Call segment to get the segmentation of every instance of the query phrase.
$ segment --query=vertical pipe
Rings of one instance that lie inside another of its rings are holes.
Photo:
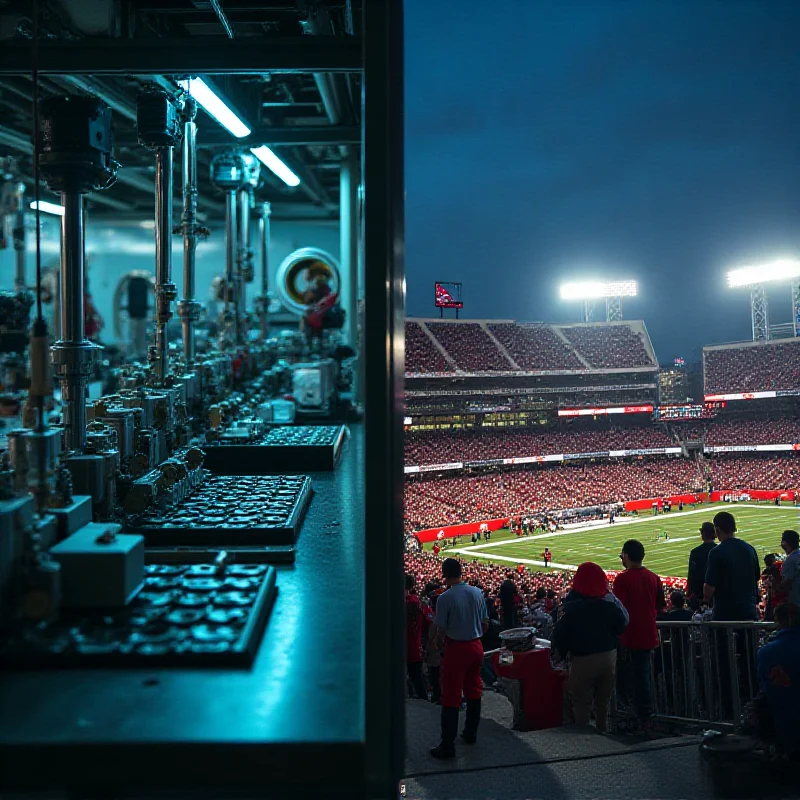
[[[357,349],[358,327],[357,310],[358,296],[358,164],[354,156],[350,155],[341,161],[340,174],[340,261],[341,271],[340,302],[346,313],[346,324],[345,331],[347,343]]]
[[[250,247],[250,187],[246,186],[238,191],[239,213],[239,237],[237,252],[237,292],[236,296],[237,312],[237,343],[242,344],[246,339],[247,328],[246,321],[246,280],[249,271]]]
[[[171,254],[172,219],[172,184],[173,152],[172,147],[159,147],[156,154],[155,210],[156,280],[155,289],[156,311],[156,351],[155,374],[158,383],[163,383],[169,371],[168,341],[166,327],[171,315],[171,302],[175,296],[175,288],[171,280],[172,275]]]
[[[260,337],[263,342],[267,339],[268,331],[268,323],[267,316],[269,301],[269,282],[268,269],[269,265],[270,223],[271,205],[264,201],[261,205],[260,222],[260,255],[261,293],[259,309],[260,313]]]
[[[225,301],[224,308],[227,316],[230,309],[231,300],[234,300],[236,253],[237,207],[236,190],[229,190],[226,197],[226,261],[225,284]]]
[[[85,308],[84,299],[85,285],[83,196],[76,192],[65,193],[61,194],[64,213],[62,220],[61,253],[61,347],[54,352],[54,359],[58,358],[63,410],[64,442],[66,451],[83,452],[86,442],[86,423],[85,390],[89,370],[84,368],[84,316]]]
[[[83,247],[84,235],[83,196],[78,193],[63,193],[62,198],[64,213],[61,219],[61,341],[80,344],[84,338],[84,254]]]
[[[183,274],[183,297],[179,305],[179,313],[181,317],[184,359],[187,367],[191,367],[195,357],[195,337],[194,324],[197,313],[195,275],[196,269],[197,223],[197,170],[196,139],[197,127],[194,119],[197,107],[191,99],[186,106],[182,155],[183,205],[183,216],[182,220],[184,247]]]
[[[15,223],[13,233],[13,240],[16,258],[15,289],[18,293],[24,291],[26,287],[25,252],[25,184],[21,182],[17,184],[16,195],[16,206]]]

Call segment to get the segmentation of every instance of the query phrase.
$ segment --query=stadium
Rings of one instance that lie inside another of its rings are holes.
[[[724,508],[735,513],[741,534],[762,556],[779,551],[780,531],[796,527],[800,497],[800,426],[797,403],[800,392],[800,344],[791,325],[767,326],[764,293],[752,292],[753,341],[706,345],[696,371],[682,361],[661,367],[643,320],[622,320],[622,295],[637,289],[631,285],[606,284],[606,319],[592,322],[596,296],[568,295],[584,302],[583,322],[554,324],[478,319],[410,318],[406,319],[405,512],[407,562],[422,550],[481,562],[499,584],[507,568],[525,569],[535,574],[548,568],[569,573],[590,558],[612,575],[619,566],[619,548],[626,538],[639,538],[647,550],[646,562],[668,585],[685,586],[689,553],[700,541],[699,525]],[[437,283],[436,302],[458,310],[462,305]],[[770,280],[772,273],[761,271],[759,281]],[[774,280],[787,280],[778,268]]]

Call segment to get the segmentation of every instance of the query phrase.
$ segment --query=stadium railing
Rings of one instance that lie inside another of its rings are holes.
[[[739,731],[743,713],[759,692],[756,653],[774,628],[773,623],[755,622],[720,622],[658,621],[659,647],[653,652],[651,680],[653,719],[679,725],[695,725],[712,724]]]

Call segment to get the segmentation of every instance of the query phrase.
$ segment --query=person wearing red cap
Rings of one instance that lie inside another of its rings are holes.
[[[570,655],[570,668],[568,688],[576,724],[589,725],[591,708],[594,701],[596,727],[600,732],[607,729],[608,707],[614,686],[616,667],[616,655],[619,639],[627,624],[627,617],[622,607],[609,592],[606,575],[600,566],[592,562],[585,562],[578,567],[569,601],[565,603],[563,614],[557,623],[551,638],[553,649],[562,655]]]

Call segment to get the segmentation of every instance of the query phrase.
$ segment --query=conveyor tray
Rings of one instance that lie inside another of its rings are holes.
[[[307,476],[278,475],[274,476],[211,476],[185,500],[166,512],[150,510],[128,521],[124,530],[144,536],[146,547],[214,547],[228,549],[294,544],[311,497],[311,481]]]
[[[0,645],[0,668],[129,667],[249,667],[256,654],[277,592],[275,568],[264,564],[228,565],[219,573],[215,564],[150,564],[145,567],[145,579],[143,589],[126,608],[95,611],[64,611],[58,620],[50,623],[23,623],[10,635],[4,636]]]
[[[318,426],[290,426],[273,428],[261,438],[252,442],[231,442],[209,443],[203,447],[206,455],[204,466],[216,474],[231,475],[261,475],[279,472],[306,471],[329,471],[334,469],[346,435],[346,428],[342,425],[322,425]]]

